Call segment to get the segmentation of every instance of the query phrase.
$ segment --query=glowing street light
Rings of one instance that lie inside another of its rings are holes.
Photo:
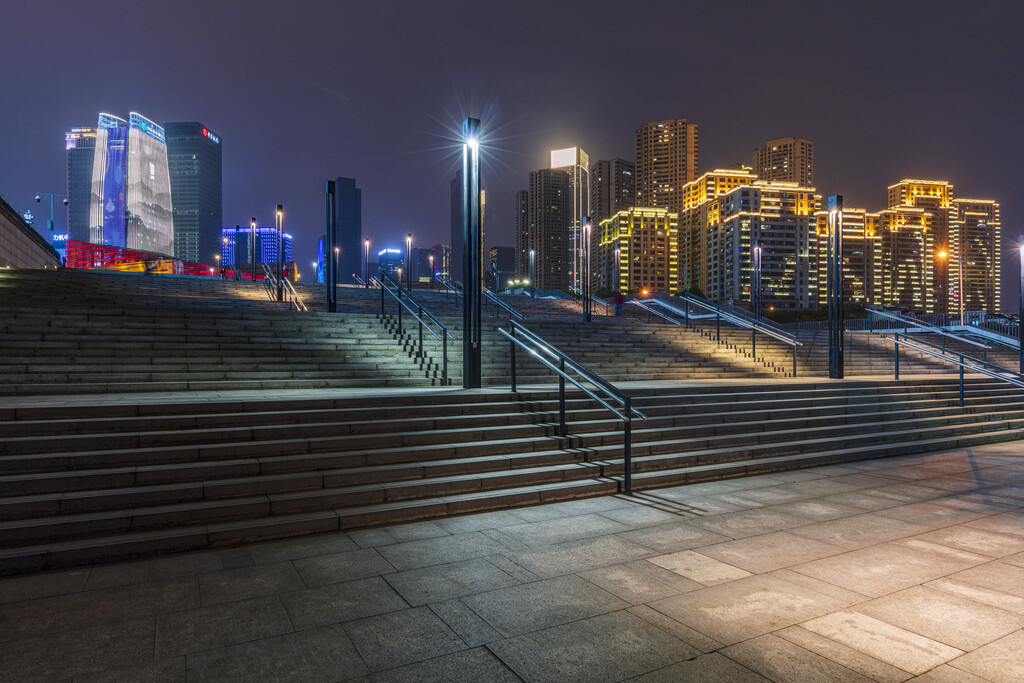
[[[435,281],[434,259],[434,255],[432,254],[428,255],[430,265],[431,287],[432,291],[434,289]]]
[[[407,267],[408,289],[412,290],[412,275],[411,252],[412,236],[409,232],[406,239],[406,257]]]
[[[535,284],[536,279],[535,268],[535,251],[532,247],[529,252],[530,297],[535,298]]]
[[[482,253],[479,140],[480,120],[467,117],[463,122],[463,137],[462,194],[461,198],[462,218],[463,294],[463,388],[480,388],[482,384],[482,336],[481,332],[482,276]]]
[[[252,264],[252,280],[254,284],[256,280],[256,217],[251,217],[251,250],[250,252]]]
[[[283,249],[283,205],[277,205],[276,214],[276,225],[278,241],[278,275],[277,298],[278,302],[283,301],[283,262],[284,258]]]
[[[369,237],[364,240],[364,288],[369,288],[368,263],[370,243]]]
[[[584,217],[583,234],[583,275],[581,292],[583,302],[584,322],[591,322],[591,312],[590,289],[591,282],[590,263],[590,247],[591,225],[588,219]]]
[[[755,239],[753,250],[753,276],[751,284],[751,299],[754,316],[758,321],[762,316],[762,288],[761,279],[762,257],[762,248]]]
[[[220,265],[221,255],[219,254],[214,254],[217,266],[217,268],[220,272],[220,276],[223,277],[223,270],[220,269]]]
[[[957,286],[959,302],[959,312],[960,323],[961,327],[965,324],[964,303],[963,260],[960,248],[956,251],[958,267],[958,282]],[[942,259],[947,259],[950,255],[947,250],[941,250],[937,256]]]

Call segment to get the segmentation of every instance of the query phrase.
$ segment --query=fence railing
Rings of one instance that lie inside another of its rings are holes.
[[[519,320],[525,320],[526,316],[519,310],[507,303],[503,301],[496,295],[485,287],[481,289],[485,301],[493,304],[495,308],[495,316],[497,318],[499,309],[504,310],[508,315],[509,319],[515,318]],[[456,294],[459,298],[463,296],[462,283],[449,281],[441,276],[436,276],[435,281],[449,292]]]
[[[308,308],[301,298],[291,282],[286,278],[277,279],[272,270],[265,263],[260,265],[262,265],[264,272],[263,286],[271,301],[278,301],[278,287],[281,287],[283,299],[290,307],[300,312],[307,312]]]
[[[403,328],[403,309],[418,322],[418,345],[416,357],[421,359],[426,357],[424,349],[424,330],[442,343],[443,362],[442,367],[442,384],[449,385],[448,370],[448,339],[452,337],[445,326],[418,302],[388,274],[382,271],[378,279],[381,292],[381,314],[386,315],[386,302],[388,295],[397,302],[397,311],[398,329],[400,336]]]
[[[926,342],[918,338],[911,338],[906,334],[895,330],[891,336],[883,337],[894,343],[894,378],[899,380],[899,346],[904,346],[959,367],[959,403],[962,408],[964,404],[964,376],[965,370],[982,374],[1008,383],[1018,387],[1024,388],[1024,375],[1006,369],[988,362]]]
[[[632,406],[632,400],[630,396],[567,355],[521,324],[509,319],[509,331],[499,328],[499,332],[509,340],[510,350],[510,384],[512,393],[516,391],[516,347],[519,346],[531,354],[533,358],[556,373],[559,378],[559,436],[564,437],[568,434],[566,415],[565,382],[570,382],[623,421],[623,440],[624,468],[623,489],[626,494],[631,494],[632,486],[631,432],[633,415],[645,420],[647,416]]]

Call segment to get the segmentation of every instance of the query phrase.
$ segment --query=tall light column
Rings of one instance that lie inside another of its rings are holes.
[[[406,243],[407,281],[407,287],[411,292],[412,286],[412,274],[411,251],[412,235],[407,233]]]
[[[276,227],[278,242],[278,272],[277,301],[283,301],[283,264],[284,260],[283,247],[283,205],[277,205],[276,214]]]
[[[1019,286],[1018,309],[1018,332],[1019,354],[1019,372],[1024,374],[1024,235],[1021,235],[1018,240],[1019,248]]]
[[[762,302],[761,298],[762,294],[761,279],[761,261],[762,249],[755,239],[753,249],[753,275],[751,285],[751,299],[753,312],[756,319],[760,320],[762,313]]]
[[[463,122],[464,143],[463,147],[462,232],[464,292],[463,301],[463,388],[480,388],[482,384],[481,351],[481,233],[479,142],[480,120],[467,117]]]
[[[829,337],[829,378],[840,379],[844,378],[843,289],[842,256],[842,221],[843,199],[841,195],[833,195],[828,198],[828,226],[827,281]]]
[[[364,238],[364,288],[369,288],[368,265],[369,252],[370,242],[369,238]]]
[[[614,251],[614,256],[612,289],[617,292],[621,291],[620,276],[620,268],[621,248],[617,246]]]
[[[591,308],[590,289],[591,274],[590,269],[590,244],[591,226],[588,218],[584,217],[583,231],[582,276],[582,293],[584,316],[584,322],[590,322],[592,314]]]
[[[435,281],[434,258],[434,254],[429,255],[430,270],[431,286],[431,290],[435,289],[434,288]]]
[[[251,252],[250,252],[252,263],[252,279],[254,284],[256,280],[256,217],[251,217],[251,230],[250,234],[251,238]]]
[[[325,240],[323,253],[324,259],[324,282],[327,292],[328,312],[337,312],[336,268],[330,256],[334,251],[336,240],[336,229],[337,225],[336,212],[336,186],[335,181],[327,180],[326,185],[326,217]]]
[[[535,270],[535,251],[532,247],[529,252],[529,257],[530,297],[535,298],[536,277]]]
[[[960,325],[965,326],[964,282],[963,269],[963,261],[964,255],[963,253],[964,245],[959,243],[957,251],[958,257],[958,286],[960,317]]]

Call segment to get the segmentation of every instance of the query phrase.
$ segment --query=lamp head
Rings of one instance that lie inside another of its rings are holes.
[[[35,200],[36,202],[40,202],[41,200],[41,198],[39,194],[36,194],[35,196]]]
[[[63,204],[66,206],[67,206],[69,202],[67,197],[66,196],[63,200]]]

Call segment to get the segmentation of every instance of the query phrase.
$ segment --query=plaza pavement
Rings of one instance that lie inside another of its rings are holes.
[[[1024,681],[1024,444],[1013,442],[925,455],[877,460],[593,499],[0,579],[0,681],[228,681],[232,680],[509,681],[819,681]]]

